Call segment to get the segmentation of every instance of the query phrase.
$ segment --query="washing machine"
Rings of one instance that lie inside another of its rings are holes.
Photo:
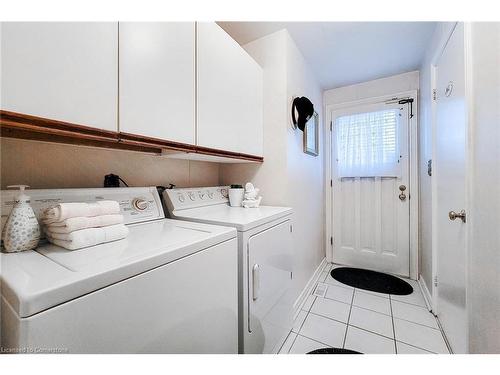
[[[293,297],[292,284],[293,274],[292,265],[293,243],[293,213],[290,207],[261,206],[257,208],[231,207],[228,201],[228,186],[170,189],[163,192],[166,208],[171,218],[180,220],[235,228],[238,233],[238,280],[239,302],[239,353],[277,353],[292,326]]]
[[[130,233],[125,239],[72,251],[44,242],[35,250],[17,253],[1,253],[1,345],[3,353],[238,353],[237,231],[233,228],[169,219],[165,218],[160,198],[155,187],[131,188],[30,190],[31,204],[38,218],[45,207],[62,202],[92,202],[105,199],[118,201]],[[1,191],[2,227],[14,203],[15,191]]]

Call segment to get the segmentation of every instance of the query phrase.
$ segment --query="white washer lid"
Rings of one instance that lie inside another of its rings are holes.
[[[233,207],[226,204],[215,205],[195,208],[176,210],[172,212],[173,216],[178,219],[220,225],[231,226],[235,228],[239,231],[246,231],[288,215],[292,215],[292,209],[288,207],[262,206],[255,208]]]
[[[7,254],[0,254],[2,295],[21,317],[26,317],[94,291],[168,263],[206,248],[236,237],[236,231],[232,228],[166,219],[129,225],[130,233],[128,237],[121,240],[72,251],[50,244],[42,245],[35,251]]]

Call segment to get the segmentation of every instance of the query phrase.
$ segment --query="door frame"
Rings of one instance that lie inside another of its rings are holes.
[[[474,137],[473,116],[473,90],[471,45],[471,23],[464,21],[464,56],[466,119],[465,134],[465,209],[467,215],[467,225],[465,233],[465,262],[466,314],[467,323],[466,328],[466,345],[468,348],[470,343],[469,336],[470,324],[469,324],[471,313],[468,298],[470,292],[469,283],[469,253],[470,243],[472,238],[471,233],[473,226],[473,199],[471,183],[474,174],[473,165],[473,141]],[[432,178],[431,183],[432,205],[432,281],[433,285],[432,290],[432,311],[435,316],[439,311],[438,296],[439,290],[437,241],[437,204],[435,199],[437,192],[437,178]],[[446,32],[443,39],[443,43],[439,47],[431,60],[431,90],[435,90],[437,81],[437,64],[457,26],[458,22],[455,22]],[[431,104],[432,128],[432,152],[433,164],[436,153],[436,131],[437,123],[436,119],[437,107],[437,101],[433,99]],[[433,176],[438,176],[438,171],[433,170]]]
[[[389,95],[379,96],[341,103],[325,105],[325,117],[327,126],[324,127],[325,151],[324,161],[325,167],[325,242],[326,258],[328,262],[333,262],[333,244],[331,240],[333,237],[333,227],[334,223],[333,214],[333,207],[334,195],[332,171],[332,149],[333,143],[332,138],[333,134],[332,129],[332,117],[333,112],[343,109],[355,108],[360,106],[380,103],[390,101],[396,98],[408,97],[413,99],[413,118],[408,120],[409,143],[408,147],[409,157],[409,190],[411,194],[410,204],[409,253],[409,274],[411,279],[418,280],[419,237],[418,233],[419,229],[418,221],[419,217],[419,194],[418,171],[418,115],[419,111],[418,102],[418,90],[408,90],[410,91],[399,92]]]

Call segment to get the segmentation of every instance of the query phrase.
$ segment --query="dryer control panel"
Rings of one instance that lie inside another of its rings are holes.
[[[219,204],[226,204],[229,202],[228,195],[229,186],[220,186],[216,187],[186,188],[167,189],[163,193],[164,200],[170,212],[171,211]]]

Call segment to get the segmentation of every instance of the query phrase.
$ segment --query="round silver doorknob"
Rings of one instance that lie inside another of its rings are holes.
[[[453,221],[458,218],[460,218],[465,224],[466,220],[466,215],[465,210],[461,210],[460,212],[456,213],[455,211],[451,211],[448,213],[449,219]]]

